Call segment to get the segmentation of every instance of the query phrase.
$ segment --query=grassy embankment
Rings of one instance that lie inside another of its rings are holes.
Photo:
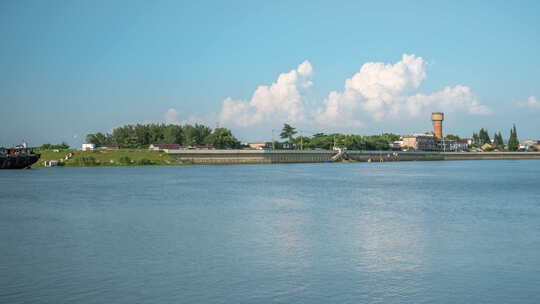
[[[151,151],[144,149],[125,149],[120,150],[104,150],[88,151],[68,150],[55,152],[51,150],[43,151],[35,151],[41,154],[39,161],[32,166],[35,167],[44,167],[44,161],[53,160],[62,160],[64,166],[71,167],[104,166],[131,166],[154,165],[182,165],[184,163],[163,152]],[[64,160],[65,156],[73,152],[73,156],[68,160]]]

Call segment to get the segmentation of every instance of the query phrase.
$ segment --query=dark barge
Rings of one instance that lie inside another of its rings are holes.
[[[30,168],[32,164],[36,163],[40,159],[40,154],[34,153],[32,148],[17,147],[15,148],[0,148],[0,169],[19,169]]]

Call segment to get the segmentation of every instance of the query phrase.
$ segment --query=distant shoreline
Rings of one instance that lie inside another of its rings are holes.
[[[332,161],[339,152],[331,150],[276,150],[272,151],[260,150],[166,150],[167,154],[183,162],[197,164],[256,164],[271,163],[307,163],[330,162]],[[407,161],[434,161],[457,160],[501,160],[524,159],[540,159],[540,152],[412,152],[390,151],[346,151],[343,161],[370,162]]]
[[[128,150],[62,151],[51,151],[41,152],[42,158],[32,167],[45,167],[45,161],[59,161],[53,166],[64,167],[108,167],[131,166],[166,166],[199,165],[256,164],[311,163],[318,163],[338,161],[351,162],[382,162],[405,161],[437,161],[460,160],[502,160],[525,159],[540,159],[540,152],[412,152],[390,151],[346,151],[345,158],[338,160],[333,159],[338,152],[331,150],[209,150],[167,150],[158,152],[140,149],[132,149]],[[71,157],[65,158],[71,153]]]

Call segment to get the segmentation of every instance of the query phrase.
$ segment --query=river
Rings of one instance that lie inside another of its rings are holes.
[[[540,303],[540,160],[516,160],[512,161],[464,161],[211,166],[54,168],[11,171],[0,169],[0,303],[355,303]]]

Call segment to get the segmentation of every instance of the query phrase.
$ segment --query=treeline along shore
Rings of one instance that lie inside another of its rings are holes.
[[[207,146],[217,149],[236,149],[247,148],[246,143],[242,144],[229,129],[220,127],[212,128],[199,124],[192,125],[158,124],[137,124],[135,125],[127,125],[116,128],[110,133],[94,133],[86,135],[86,143],[92,144],[98,147],[113,147],[123,149],[144,149],[156,144],[173,144],[188,147]],[[274,137],[271,143],[272,149],[287,149],[310,150],[316,149],[331,150],[335,148],[345,148],[349,150],[394,150],[396,142],[400,142],[404,136],[391,133],[385,133],[377,135],[366,135],[337,133],[307,132],[312,135],[307,136],[305,131],[300,131],[288,124],[285,123],[277,141]],[[493,141],[486,130],[482,128],[469,139],[470,143],[468,149],[474,149],[480,151],[492,151],[497,152],[518,151],[519,145],[515,124],[510,132],[506,145],[501,133],[494,133]],[[467,139],[452,134],[439,138],[443,141],[454,142]],[[410,151],[414,147],[406,147],[400,146],[401,150],[405,149]]]
[[[210,146],[216,149],[239,149],[245,147],[229,129],[220,127],[214,129],[200,124],[191,125],[157,124],[137,124],[135,125],[127,125],[116,128],[110,133],[94,133],[86,135],[86,142],[99,147],[113,147],[123,149],[144,149],[153,144],[177,144],[185,147],[202,146]],[[292,146],[296,149],[324,149],[331,150],[333,146],[346,147],[351,150],[387,150],[391,148],[392,142],[397,140],[401,137],[396,134],[386,133],[379,135],[365,135],[334,133],[328,134],[320,132],[314,133],[310,136],[294,136],[299,132],[293,127],[285,123],[283,129],[279,136],[280,141],[273,139],[272,144],[275,149],[281,149],[285,146]]]
[[[41,159],[35,166],[133,166],[158,165],[215,164],[274,163],[332,162],[340,161],[375,162],[401,161],[515,159],[540,159],[540,152],[514,152],[517,148],[517,135],[514,125],[508,145],[504,144],[500,132],[495,134],[495,139],[492,144],[487,131],[483,129],[473,134],[472,147],[478,152],[444,152],[396,151],[393,143],[400,139],[399,135],[388,133],[365,136],[354,134],[326,133],[314,133],[310,136],[294,136],[299,132],[293,127],[285,123],[280,136],[281,141],[274,140],[270,143],[266,142],[261,150],[254,149],[248,144],[242,144],[229,129],[218,127],[214,129],[199,124],[191,125],[155,124],[119,126],[110,133],[94,133],[86,135],[86,142],[96,147],[89,151],[74,150],[64,143],[56,145],[46,144],[40,148]],[[167,148],[153,149],[160,144],[179,147],[174,150]],[[460,140],[457,135],[446,135],[448,140]]]

